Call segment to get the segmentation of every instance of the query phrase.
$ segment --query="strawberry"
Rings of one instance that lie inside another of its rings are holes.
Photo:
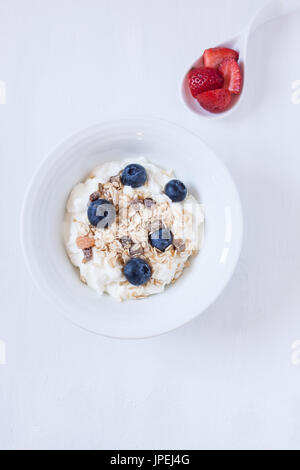
[[[225,58],[232,58],[236,60],[236,62],[239,58],[239,54],[235,51],[231,49],[227,48],[223,48],[217,47],[218,48],[213,48],[205,50],[203,57],[205,66],[214,68],[218,67]]]
[[[189,81],[189,86],[192,96],[195,97],[201,93],[211,90],[222,88],[224,84],[224,80],[223,77],[218,70],[210,68],[202,67],[192,68],[189,73],[188,77]]]
[[[228,90],[224,89],[217,89],[202,93],[196,98],[202,107],[208,111],[213,113],[217,113],[222,112],[228,109],[231,103],[231,94]]]
[[[224,78],[224,88],[229,90],[232,94],[240,94],[242,87],[242,76],[241,71],[239,66],[235,60],[231,58],[226,58],[221,64],[218,69]]]

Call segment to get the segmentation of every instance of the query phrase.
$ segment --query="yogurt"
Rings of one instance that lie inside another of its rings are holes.
[[[97,167],[85,181],[78,184],[73,188],[67,203],[64,224],[64,238],[67,253],[73,265],[79,269],[80,280],[101,295],[105,293],[119,300],[138,299],[163,292],[166,287],[177,280],[188,266],[190,258],[198,253],[201,248],[203,240],[204,216],[201,206],[194,197],[189,193],[183,202],[173,202],[163,191],[169,181],[176,178],[173,170],[164,170],[142,158],[107,162]],[[114,204],[116,211],[116,220],[107,228],[99,228],[91,226],[87,214],[87,208],[93,198],[99,196]],[[152,273],[150,280],[144,285],[136,286],[129,283],[123,272],[124,266],[133,257],[138,257],[147,261],[151,267]],[[122,170],[130,163],[138,163],[144,167],[147,173],[147,181],[143,186],[136,189],[122,184],[120,177]],[[164,227],[172,231],[173,243],[163,253],[149,244],[149,235],[160,227]]]

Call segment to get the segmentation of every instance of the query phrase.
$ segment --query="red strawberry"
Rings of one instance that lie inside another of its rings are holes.
[[[218,70],[210,68],[202,67],[197,68],[192,68],[190,71],[188,76],[189,80],[189,85],[191,93],[194,97],[206,91],[213,90],[218,88],[222,88],[224,84],[224,80],[222,75],[220,74]]]
[[[204,92],[197,96],[197,99],[201,106],[208,111],[215,113],[223,112],[229,108],[231,101],[231,94],[228,90],[224,89],[217,89],[210,91]]]
[[[238,94],[241,92],[242,86],[242,75],[239,66],[235,60],[231,58],[228,58],[223,61],[219,67],[219,71],[223,76],[225,81],[224,84],[224,88],[229,90],[231,93]]]
[[[227,48],[223,48],[217,47],[218,48],[213,48],[205,50],[203,57],[204,61],[204,65],[207,67],[214,67],[212,68],[218,67],[225,58],[232,58],[236,60],[236,62],[239,58],[239,54],[235,51],[231,49]]]

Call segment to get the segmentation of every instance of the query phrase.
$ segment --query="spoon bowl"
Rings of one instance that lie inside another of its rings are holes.
[[[232,95],[232,101],[228,110],[222,113],[212,113],[204,109],[191,94],[189,87],[189,79],[188,77],[190,69],[185,75],[183,80],[181,94],[184,102],[190,110],[201,116],[211,120],[221,119],[228,116],[236,109],[240,102],[243,95],[244,85],[244,74],[246,53],[248,41],[248,36],[246,31],[245,31],[226,42],[218,46],[219,47],[229,48],[238,52],[240,57],[239,60],[239,65],[241,69],[243,78],[243,89],[239,95]],[[199,67],[204,66],[203,57],[202,55],[191,67]]]
[[[203,59],[203,55],[194,62],[191,67],[185,75],[182,82],[181,93],[183,101],[188,108],[199,116],[211,120],[215,120],[225,118],[238,108],[241,103],[246,90],[247,80],[246,68],[248,45],[251,34],[260,26],[275,18],[288,14],[300,8],[300,0],[269,0],[263,8],[259,9],[242,31],[231,39],[224,42],[217,47],[231,48],[239,53],[239,65],[242,73],[243,81],[243,87],[240,95],[233,95],[231,104],[227,111],[220,113],[212,113],[205,110],[192,95],[189,88],[189,81],[188,76],[192,67],[199,67],[204,65]]]

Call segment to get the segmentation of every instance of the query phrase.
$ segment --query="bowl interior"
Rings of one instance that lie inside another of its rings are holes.
[[[136,119],[103,124],[89,129],[71,138],[48,157],[34,176],[25,199],[22,218],[22,238],[25,256],[30,270],[37,284],[59,307],[72,322],[95,333],[117,338],[137,338],[153,336],[173,329],[185,323],[206,309],[221,292],[231,276],[239,255],[242,236],[242,221],[240,203],[234,183],[224,166],[198,137],[185,130],[162,121]],[[163,293],[141,300],[120,303],[106,295],[101,296],[80,282],[78,272],[70,263],[63,244],[62,225],[67,198],[73,186],[86,178],[93,168],[106,161],[131,157],[143,156],[163,168],[174,168],[177,176],[184,181],[190,191],[202,203],[205,215],[205,232],[203,249],[192,261],[190,268],[186,269],[183,276]]]

